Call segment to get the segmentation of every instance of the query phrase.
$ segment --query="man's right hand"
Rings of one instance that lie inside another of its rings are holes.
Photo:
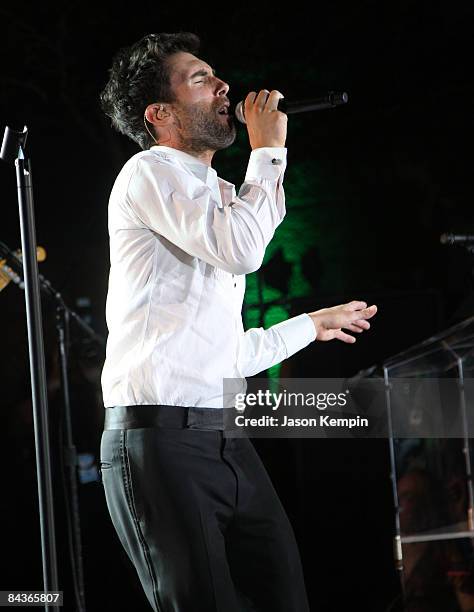
[[[282,112],[277,110],[278,102],[283,96],[279,91],[275,90],[269,93],[267,90],[261,90],[257,96],[256,92],[250,92],[247,96],[244,103],[245,116],[249,137],[250,143],[252,150],[263,147],[284,147],[286,141],[288,116]]]

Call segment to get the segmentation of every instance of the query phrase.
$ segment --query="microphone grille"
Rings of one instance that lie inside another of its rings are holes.
[[[246,124],[246,122],[244,112],[243,103],[241,100],[236,106],[234,112],[235,116],[238,120],[240,122],[244,124]]]

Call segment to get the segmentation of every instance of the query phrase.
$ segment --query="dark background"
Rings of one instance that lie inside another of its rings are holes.
[[[107,198],[116,173],[137,147],[112,131],[97,104],[115,50],[151,32],[187,30],[202,36],[202,55],[230,85],[229,98],[235,103],[253,89],[280,89],[288,99],[310,98],[331,89],[348,91],[351,101],[345,108],[289,118],[288,167],[284,181],[288,196],[287,233],[297,245],[306,234],[315,237],[297,262],[310,290],[285,294],[284,265],[268,258],[262,271],[267,285],[279,288],[290,300],[291,315],[356,298],[379,304],[379,311],[371,329],[354,346],[316,343],[284,364],[286,376],[350,376],[473,314],[472,258],[464,248],[439,245],[442,232],[474,233],[472,210],[472,4],[465,2],[313,2],[311,18],[305,5],[280,8],[275,4],[164,5],[152,1],[123,6],[116,3],[26,3],[0,11],[3,27],[0,42],[0,124],[29,128],[28,148],[33,162],[37,237],[49,254],[40,271],[61,291],[67,303],[89,319],[97,332],[106,335],[104,312],[108,276]],[[388,448],[385,441],[260,440],[256,443],[293,523],[300,547],[313,611],[386,610],[399,591],[392,559],[393,510],[389,478]],[[24,301],[23,293],[11,284],[0,295],[2,322],[1,413],[2,417],[1,574],[0,589],[41,589],[41,564]],[[147,609],[147,605],[109,521],[99,482],[79,485],[88,609]],[[99,381],[102,355],[74,333],[71,360],[73,421],[77,450],[98,455],[102,414]],[[14,168],[1,165],[0,170],[1,202],[0,239],[15,250],[20,244]],[[60,404],[53,307],[46,300],[43,306],[54,445],[58,445]],[[243,178],[249,151],[245,129],[241,125],[236,146],[215,156],[215,167],[222,176],[238,184]],[[61,582],[73,610],[64,501],[56,451],[55,474]]]

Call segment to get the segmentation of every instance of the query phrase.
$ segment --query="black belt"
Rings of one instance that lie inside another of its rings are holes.
[[[133,405],[125,406],[106,407],[104,429],[108,430],[156,427],[175,428],[182,429],[186,428],[224,430],[224,410],[235,412],[234,408],[227,409],[200,407],[191,407],[160,405]]]

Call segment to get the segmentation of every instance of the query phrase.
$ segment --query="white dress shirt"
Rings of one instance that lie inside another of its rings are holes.
[[[223,396],[223,378],[242,379],[257,374],[289,357],[316,338],[315,326],[308,314],[302,314],[266,329],[254,328],[244,332],[241,313],[245,287],[245,274],[259,269],[268,244],[285,215],[285,196],[282,184],[286,165],[286,148],[260,148],[251,152],[245,180],[236,196],[235,186],[218,177],[215,170],[187,153],[161,145],[134,155],[123,167],[114,183],[109,202],[110,272],[106,309],[106,317],[109,333],[102,377],[104,406],[158,404],[189,406],[228,407],[230,400]]]

